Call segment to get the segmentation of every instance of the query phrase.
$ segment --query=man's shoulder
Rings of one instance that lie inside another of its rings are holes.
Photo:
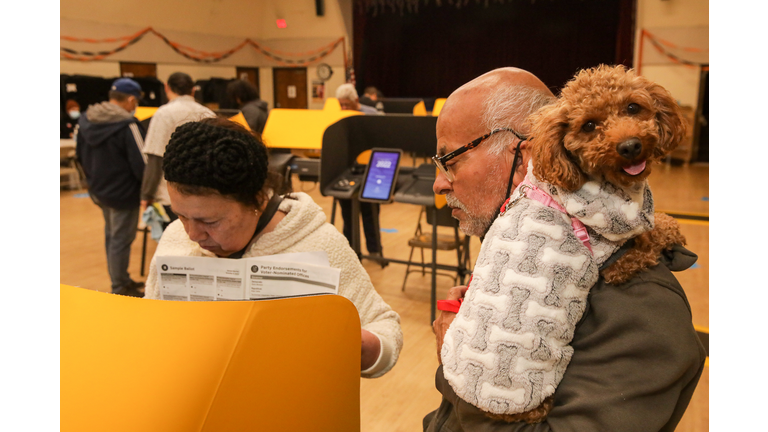
[[[266,102],[259,100],[255,100],[245,104],[241,107],[241,111],[267,112],[268,108]]]
[[[175,128],[184,123],[191,121],[198,121],[206,118],[215,117],[215,113],[206,107],[195,102],[189,103],[181,103],[167,104],[159,108],[153,117],[166,122],[169,127]]]
[[[366,105],[361,104],[360,107],[360,111],[365,114],[370,115],[380,115],[381,113],[374,108]]]
[[[191,96],[181,97],[175,101],[174,100],[175,104],[186,109],[191,109],[213,113],[213,111],[204,105],[203,105],[198,102]]]
[[[634,287],[651,286],[656,286],[674,293],[685,299],[686,297],[685,292],[673,272],[678,272],[689,268],[693,266],[697,259],[696,255],[682,246],[676,245],[672,248],[664,251],[660,254],[658,263],[654,266],[645,270],[639,272],[626,282],[620,286],[626,289],[630,289]]]
[[[159,107],[155,115],[173,116],[179,113],[197,112],[209,114],[213,116],[215,113],[210,109],[191,98],[180,98],[163,105]]]
[[[672,315],[685,316],[685,319],[690,320],[691,314],[690,306],[685,291],[669,267],[669,263],[662,259],[656,266],[638,273],[625,282],[619,285],[607,284],[601,276],[595,285],[590,289],[588,310],[597,311],[611,315],[620,320],[647,317],[651,315]]]

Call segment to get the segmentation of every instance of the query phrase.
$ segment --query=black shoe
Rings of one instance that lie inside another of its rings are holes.
[[[132,288],[143,296],[145,291],[145,283],[143,282],[134,282],[136,281],[132,282],[131,287]]]
[[[373,252],[369,253],[369,255],[374,261],[378,262],[381,267],[384,268],[388,266],[389,262],[383,259],[383,256],[381,252]]]
[[[134,297],[144,297],[144,286],[145,286],[144,282],[137,282],[133,281],[127,286],[121,288],[117,290],[113,290],[112,293],[115,294]]]

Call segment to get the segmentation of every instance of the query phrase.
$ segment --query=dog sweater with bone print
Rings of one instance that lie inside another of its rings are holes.
[[[627,240],[653,228],[653,199],[646,181],[625,189],[602,180],[589,181],[573,193],[535,179],[530,165],[527,178],[531,184],[546,192],[567,211],[568,215],[522,195],[519,187],[512,193],[508,209],[494,221],[483,242],[470,284],[461,308],[446,333],[441,353],[445,377],[459,397],[484,411],[496,414],[515,414],[533,409],[554,393],[574,352],[570,344],[575,328],[585,309],[588,292],[598,279],[598,267]],[[570,217],[576,217],[588,228],[592,252],[574,235]]]

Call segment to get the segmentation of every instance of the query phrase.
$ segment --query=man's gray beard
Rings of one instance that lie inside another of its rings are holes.
[[[493,197],[500,197],[501,199],[498,204],[492,207],[489,214],[483,215],[478,215],[468,210],[466,205],[453,196],[451,193],[446,194],[446,202],[452,207],[459,208],[464,211],[466,218],[465,222],[460,221],[459,227],[465,234],[482,238],[487,232],[494,220],[496,215],[496,211],[508,197],[504,196],[508,182],[502,182],[500,181],[496,184],[485,185],[483,189],[477,192]],[[495,162],[490,164],[490,170],[488,178],[493,179],[498,179],[503,175],[500,168],[500,164]],[[510,175],[506,174],[507,178]]]
[[[466,217],[464,221],[460,221],[459,227],[465,234],[473,236],[482,237],[490,227],[493,221],[493,215],[478,216],[470,212],[465,205],[452,195],[450,193],[446,195],[446,201],[449,206],[452,207],[461,209],[465,213]]]

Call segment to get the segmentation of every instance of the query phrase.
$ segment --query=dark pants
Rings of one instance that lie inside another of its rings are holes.
[[[131,248],[132,243],[136,237],[139,214],[139,206],[123,210],[100,205],[105,220],[105,245],[108,269],[111,281],[112,293],[121,293],[135,282],[130,277],[128,271]]]
[[[378,217],[379,204],[364,202],[360,202],[360,214],[362,218],[362,223],[367,249],[370,254],[382,252]],[[352,200],[340,199],[338,200],[341,210],[342,218],[344,223],[343,228],[343,233],[350,243],[352,242]]]

